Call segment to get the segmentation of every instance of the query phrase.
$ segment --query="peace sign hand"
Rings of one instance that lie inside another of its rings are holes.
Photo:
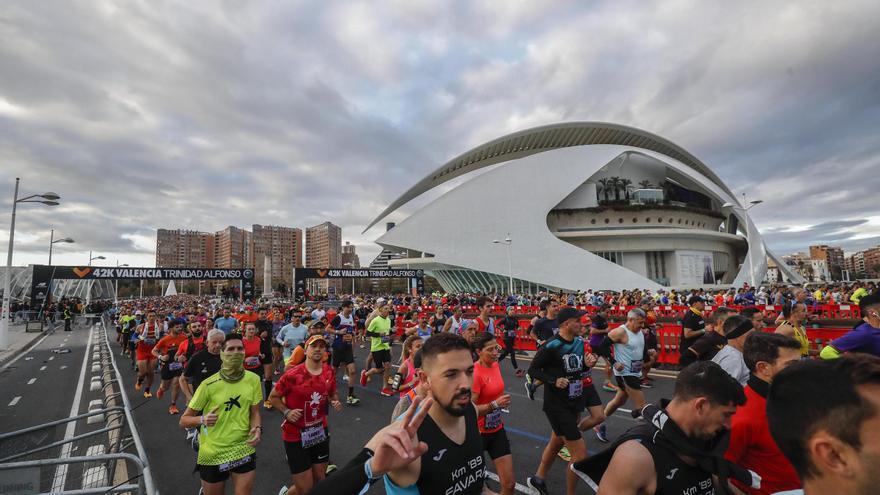
[[[388,472],[397,470],[411,463],[429,450],[427,444],[418,440],[417,431],[433,404],[433,399],[429,398],[424,399],[416,398],[401,420],[391,424],[380,430],[367,442],[366,447],[375,452],[371,460],[371,469],[374,475],[378,476]]]

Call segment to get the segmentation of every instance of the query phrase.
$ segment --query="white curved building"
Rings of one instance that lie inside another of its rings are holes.
[[[513,133],[474,148],[438,168],[401,195],[369,225],[368,229],[408,202],[456,177],[493,165],[499,165],[458,185],[387,230],[376,242],[389,252],[406,252],[408,256],[389,261],[391,267],[419,268],[437,279],[446,291],[507,292],[510,277],[516,292],[531,292],[542,288],[570,290],[739,286],[764,279],[768,256],[786,268],[768,249],[735,195],[706,165],[675,143],[639,129],[607,123],[579,122],[544,126]],[[789,281],[802,282],[800,276],[784,268]],[[502,242],[509,234],[510,244]]]

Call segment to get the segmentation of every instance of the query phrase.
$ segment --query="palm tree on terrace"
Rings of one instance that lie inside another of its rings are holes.
[[[606,178],[602,178],[597,181],[604,196],[607,202],[609,198],[610,181]]]
[[[630,194],[629,189],[633,182],[629,179],[624,178],[620,180],[620,185],[625,195],[625,198],[628,202],[630,198]]]
[[[614,193],[615,197],[615,201],[619,201],[620,197],[619,193],[620,191],[620,178],[616,176],[609,178],[610,186]]]
[[[654,186],[651,181],[647,180],[643,180],[638,183],[640,188],[645,189],[652,189],[655,187]]]

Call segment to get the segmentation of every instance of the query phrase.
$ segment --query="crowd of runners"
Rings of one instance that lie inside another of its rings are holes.
[[[704,307],[728,296],[752,299],[756,291],[600,294],[489,297],[474,295],[374,298],[366,296],[332,302],[250,304],[184,295],[126,301],[111,309],[121,349],[136,372],[134,389],[146,399],[165,400],[194,448],[204,494],[221,494],[230,478],[236,494],[251,494],[256,468],[256,447],[263,435],[263,416],[276,414],[283,422],[284,452],[291,475],[278,494],[359,494],[380,480],[387,493],[452,495],[491,492],[484,481],[488,463],[493,464],[502,494],[514,493],[516,472],[530,472],[526,484],[541,495],[550,493],[545,480],[557,457],[566,461],[566,493],[574,494],[580,479],[601,494],[642,494],[783,493],[804,488],[806,493],[875,494],[880,466],[880,402],[880,292],[869,286],[817,289],[785,288],[775,332],[762,332],[766,314],[748,307],[738,312],[722,307],[708,314]],[[377,432],[358,455],[323,481],[337,467],[330,464],[330,409],[359,406],[358,387],[367,387],[378,380],[381,394],[398,400],[388,426]],[[507,356],[531,400],[543,389],[543,410],[552,433],[538,466],[515,466],[502,415],[512,402],[500,368]],[[656,306],[671,298],[690,307],[682,319],[681,364],[672,396],[658,404],[648,404],[642,389],[651,386],[649,372],[657,359]],[[806,342],[807,304],[836,293],[859,303],[863,320],[851,331],[815,353]],[[537,303],[541,311],[529,321],[528,331],[538,348],[526,369],[519,366],[513,344],[520,325],[512,306]],[[629,401],[638,425],[616,439],[609,438],[604,421]],[[608,303],[635,303],[622,324],[611,329],[606,311]],[[585,432],[608,447],[588,458]],[[396,335],[395,312],[405,305],[403,335]],[[616,394],[603,405],[597,385]],[[574,307],[579,303],[597,306],[593,315]],[[496,305],[509,306],[504,315],[490,315]]]

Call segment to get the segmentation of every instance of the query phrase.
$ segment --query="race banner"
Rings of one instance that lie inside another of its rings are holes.
[[[249,268],[191,268],[187,267],[169,268],[131,267],[62,266],[52,265],[32,265],[33,271],[31,293],[31,305],[39,309],[49,296],[51,281],[60,279],[69,280],[201,280],[209,281],[220,280],[242,280],[242,300],[252,300],[254,296],[254,270]]]
[[[373,269],[365,268],[361,269],[341,268],[294,268],[294,277],[295,294],[298,299],[304,299],[306,295],[306,279],[342,279],[365,278],[381,279],[400,278],[410,279],[411,286],[420,294],[424,292],[424,271],[419,269]]]

